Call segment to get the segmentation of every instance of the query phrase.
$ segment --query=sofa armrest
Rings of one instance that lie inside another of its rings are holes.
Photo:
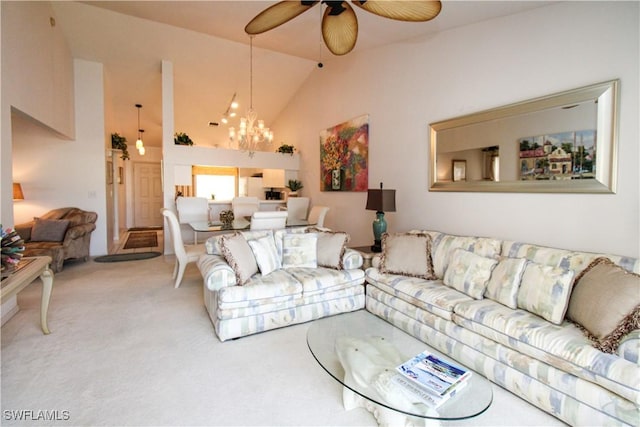
[[[380,267],[382,254],[377,254],[372,257],[371,264],[372,267],[378,268]]]
[[[96,229],[96,224],[92,223],[79,224],[81,225],[72,226],[68,228],[65,234],[65,238],[64,239],[65,243],[82,237],[86,235],[91,233],[92,231]]]
[[[362,267],[363,263],[363,257],[359,252],[349,248],[346,248],[342,260],[343,268],[347,270],[352,269],[357,269]]]
[[[199,258],[197,262],[198,267],[204,280],[204,284],[210,291],[217,291],[225,287],[236,286],[236,274],[222,256],[216,255],[203,254]]]

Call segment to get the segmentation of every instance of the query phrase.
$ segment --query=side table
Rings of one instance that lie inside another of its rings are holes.
[[[40,256],[36,257],[26,257],[21,260],[17,270],[1,282],[0,303],[4,303],[6,300],[15,295],[39,277],[42,282],[41,313],[41,327],[45,335],[50,333],[47,323],[48,308],[52,290],[54,276],[49,267],[51,260],[50,256]]]
[[[363,259],[363,264],[362,269],[365,270],[370,267],[371,267],[372,258],[378,253],[372,251],[370,246],[361,246],[357,247],[353,247],[349,248],[352,249],[358,252],[362,255]]]

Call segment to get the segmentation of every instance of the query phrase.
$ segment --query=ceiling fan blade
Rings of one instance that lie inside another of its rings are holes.
[[[441,2],[437,0],[354,0],[353,3],[357,6],[367,11],[383,17],[403,21],[421,22],[430,20],[436,17],[441,12]]]
[[[250,21],[245,27],[245,33],[252,35],[263,33],[289,21],[312,7],[320,1],[280,1],[261,12]]]
[[[355,46],[357,40],[358,26],[356,15],[353,9],[348,3],[344,2],[341,6],[345,9],[337,14],[328,6],[324,13],[322,23],[322,33],[324,41],[328,49],[335,55],[344,55],[351,51]]]

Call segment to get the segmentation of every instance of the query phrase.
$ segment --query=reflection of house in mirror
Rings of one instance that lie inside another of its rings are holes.
[[[566,132],[549,135],[523,138],[519,139],[520,180],[556,180],[591,179],[595,177],[595,129],[573,132]]]

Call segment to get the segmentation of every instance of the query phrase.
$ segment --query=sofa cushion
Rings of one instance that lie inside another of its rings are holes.
[[[301,297],[302,293],[302,284],[285,270],[279,269],[266,276],[257,274],[253,276],[245,282],[243,286],[234,286],[221,288],[218,293],[219,305],[229,309],[231,303],[240,303],[240,307],[248,304],[257,304],[261,301],[266,302],[267,299],[272,302],[285,300],[292,296]]]
[[[370,268],[366,270],[366,280],[370,283],[387,293],[419,307],[429,312],[448,320],[451,320],[454,307],[461,302],[472,300],[469,296],[445,285],[439,280],[426,280],[421,278],[381,273],[377,268]]]
[[[282,268],[299,267],[303,267],[316,268],[318,264],[317,261],[317,240],[318,238],[316,233],[296,233],[292,234],[284,234],[283,239]]]
[[[483,257],[462,249],[457,248],[452,253],[452,258],[445,272],[443,283],[468,295],[475,299],[482,299],[493,270],[497,263],[497,260]]]
[[[318,266],[327,267],[337,269],[342,269],[343,267],[342,260],[346,249],[346,245],[349,240],[349,235],[344,232],[336,232],[314,228],[310,228],[307,232],[315,232],[318,238],[317,243],[317,260]]]
[[[529,262],[525,267],[517,297],[517,303],[518,307],[538,315],[551,322],[557,324],[562,323],[567,309],[568,304],[574,277],[573,271],[557,267],[547,266],[532,262]]]
[[[615,355],[604,353],[594,348],[589,341],[575,325],[567,321],[558,326],[524,310],[513,310],[489,299],[462,302],[455,306],[454,323],[503,345],[591,382],[598,384],[636,403],[640,402],[640,366]]]
[[[278,255],[273,236],[272,233],[259,238],[248,240],[248,243],[251,248],[260,272],[263,275],[267,275],[276,270],[280,269],[282,265],[280,258]]]
[[[517,309],[517,296],[521,280],[527,261],[522,258],[501,258],[493,270],[486,289],[484,296],[513,309]]]
[[[433,242],[432,254],[434,273],[437,278],[443,278],[453,251],[458,248],[461,248],[486,258],[497,258],[501,250],[501,244],[500,240],[488,238],[458,236],[442,234]]]
[[[222,253],[226,261],[235,272],[238,285],[242,285],[249,280],[249,278],[258,272],[258,266],[250,246],[242,234],[238,233],[225,235],[221,238],[220,245]]]
[[[286,271],[302,284],[303,294],[304,297],[325,293],[337,288],[344,288],[349,286],[362,284],[364,281],[364,271],[360,269],[346,270],[339,270],[331,268],[319,267],[315,268],[297,267],[295,268],[290,268]]]
[[[629,272],[616,265],[608,258],[600,257],[593,261],[576,279],[568,307],[567,318],[577,323],[585,329],[588,337],[592,340],[596,348],[609,353],[615,352],[621,338],[628,334],[631,330],[640,328],[640,276]]]
[[[614,255],[583,252],[577,252],[512,241],[503,241],[502,255],[514,258],[525,258],[529,260],[540,264],[564,268],[574,271],[576,275],[586,268],[593,260],[601,256],[605,256],[628,271],[636,273],[640,273],[640,258],[633,258]]]
[[[69,225],[69,221],[67,220],[47,219],[35,218],[31,233],[31,241],[48,242],[62,242],[64,239],[66,231]]]
[[[381,273],[398,274],[414,277],[422,278],[428,280],[435,279],[431,259],[431,240],[430,236],[426,234],[410,233],[397,233],[393,234],[385,233],[382,239],[382,254],[380,266]]]

